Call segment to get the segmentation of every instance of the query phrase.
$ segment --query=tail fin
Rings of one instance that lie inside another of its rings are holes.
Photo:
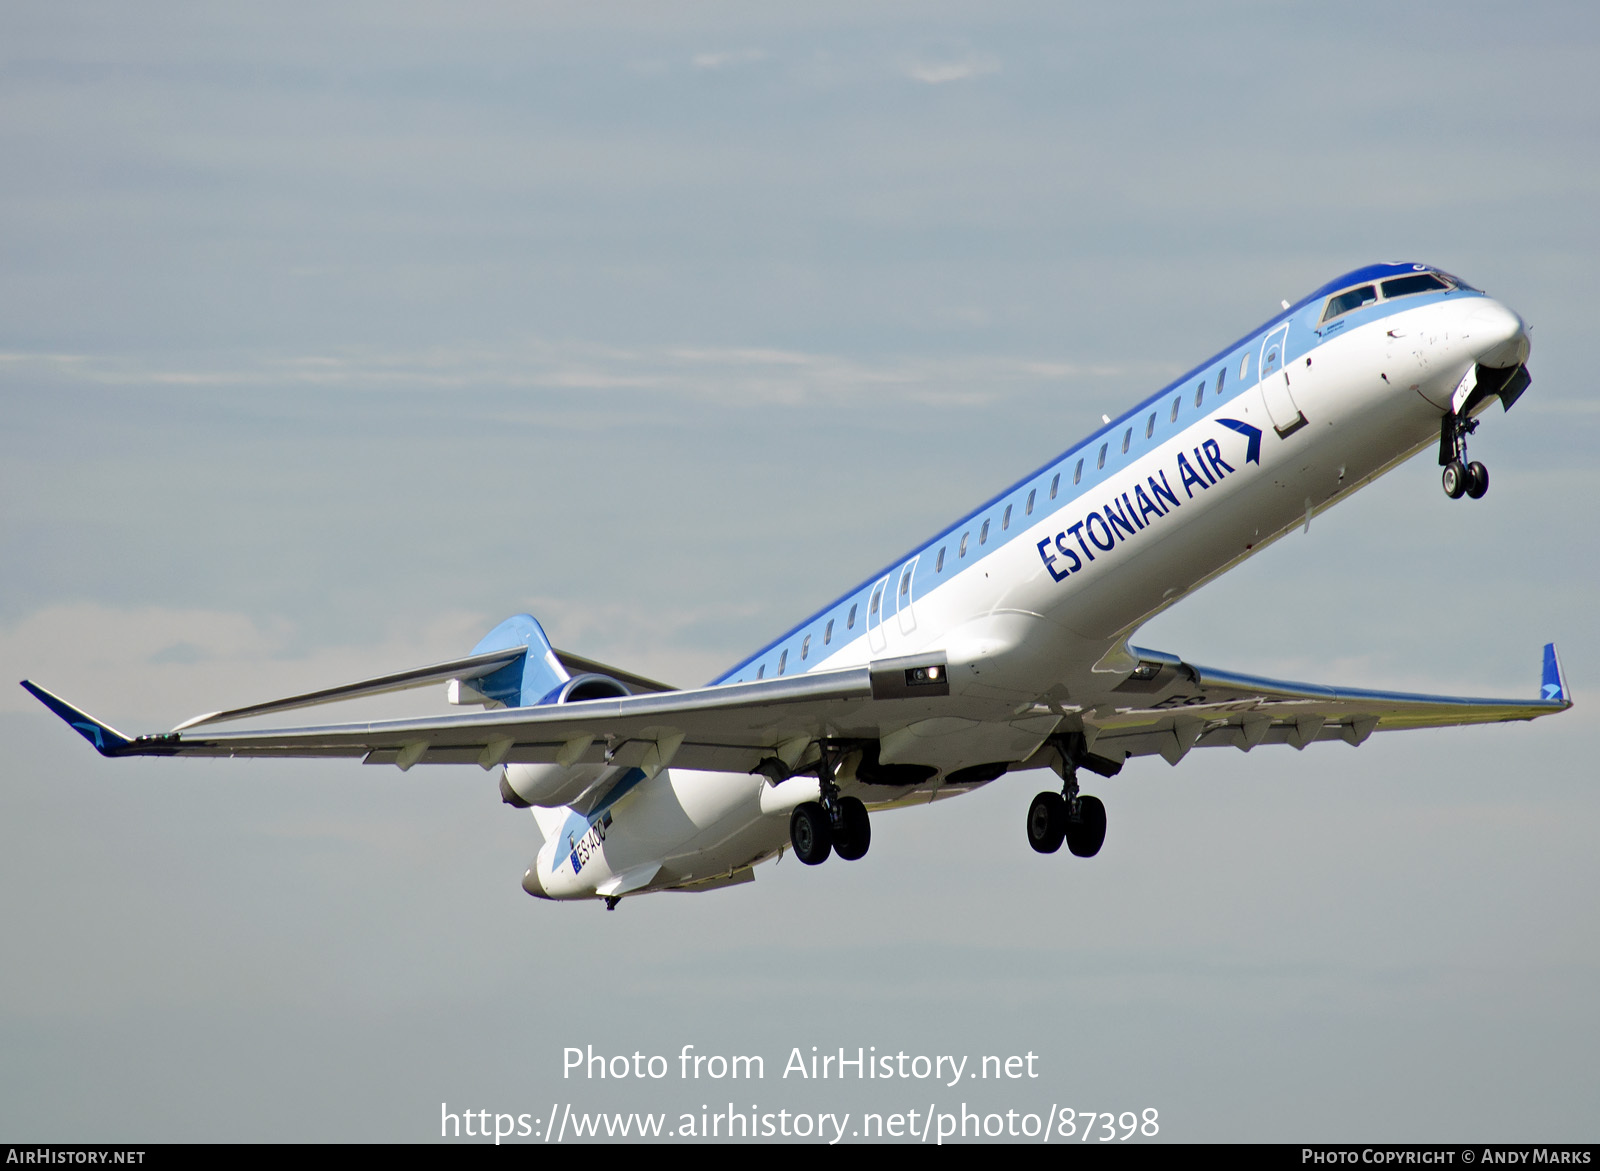
[[[1544,646],[1540,696],[1542,700],[1570,704],[1570,699],[1554,643],[1549,643]]]
[[[529,706],[553,699],[556,693],[571,677],[562,664],[539,623],[529,614],[517,614],[503,621],[478,643],[472,654],[524,646],[528,650],[523,656],[495,672],[475,681],[475,688],[489,699],[509,707]]]

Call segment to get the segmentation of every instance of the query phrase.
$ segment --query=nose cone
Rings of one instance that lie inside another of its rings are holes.
[[[535,897],[547,899],[551,897],[544,888],[538,876],[537,861],[527,869],[522,880],[522,887],[529,894]]]
[[[1525,323],[1517,314],[1496,301],[1484,299],[1469,314],[1465,323],[1465,331],[1470,344],[1478,355],[1477,360],[1480,365],[1497,369],[1515,368],[1525,363],[1531,350]]]

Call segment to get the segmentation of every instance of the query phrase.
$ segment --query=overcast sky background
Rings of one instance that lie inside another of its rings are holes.
[[[352,763],[103,761],[19,688],[0,689],[0,1137],[8,1140],[429,1139],[451,1109],[771,1109],[1159,1109],[1164,1136],[1200,1140],[1594,1140],[1600,1040],[1599,802],[1590,686],[1600,670],[1592,325],[1600,279],[1600,17],[1586,4],[742,5],[280,4],[262,8],[64,3],[0,13],[0,661],[131,733],[163,729],[194,713],[460,655],[503,616],[529,609],[562,647],[683,684],[700,682],[1326,279],[1373,259],[1428,260],[1502,297],[1533,325],[1532,391],[1472,440],[1494,483],[1483,502],[1449,502],[1423,456],[1171,611],[1136,639],[1219,667],[1358,685],[1533,696],[1543,641],[1558,641],[1579,707],[1534,725],[1377,736],[1366,744],[1140,759],[1102,785],[1111,831],[1095,862],[1033,855],[1022,830],[1034,780],[1016,774],[962,800],[878,818],[868,859],[809,870],[787,859],[735,891],[629,899],[617,912],[533,901],[518,886],[539,837],[478,769],[366,769]],[[947,1090],[920,1083],[797,1084],[778,1075],[793,1045],[935,1054],[1039,1054],[1039,1080]],[[561,1048],[591,1043],[604,1052],[762,1054],[764,1083],[564,1083]]]

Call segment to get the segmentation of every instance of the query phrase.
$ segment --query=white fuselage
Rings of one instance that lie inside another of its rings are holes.
[[[875,807],[969,791],[941,785],[950,772],[989,761],[1026,761],[1055,729],[1059,719],[1026,710],[1042,697],[1087,707],[1102,699],[1135,665],[1125,646],[1131,632],[1159,611],[1411,455],[1438,444],[1441,418],[1464,375],[1523,336],[1521,320],[1494,301],[1468,290],[1393,311],[1325,337],[1315,331],[1321,303],[1296,308],[1080,445],[718,681],[858,665],[882,658],[942,649],[950,667],[951,715],[885,734],[881,758],[937,767],[929,782],[903,788],[858,785],[841,773],[840,785]],[[790,841],[787,808],[772,809],[770,782],[759,776],[668,769],[636,784],[595,819],[564,810],[535,809],[546,840],[523,885],[533,894],[566,899],[743,879],[749,867],[780,852]]]

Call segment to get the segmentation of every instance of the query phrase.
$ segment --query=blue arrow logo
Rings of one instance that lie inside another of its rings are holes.
[[[1260,451],[1262,430],[1237,420],[1224,418],[1216,420],[1221,424],[1246,436],[1248,440],[1246,463],[1260,464]]]
[[[104,749],[104,743],[99,726],[90,723],[74,722],[72,726],[83,731],[87,738],[91,736],[97,749]]]

